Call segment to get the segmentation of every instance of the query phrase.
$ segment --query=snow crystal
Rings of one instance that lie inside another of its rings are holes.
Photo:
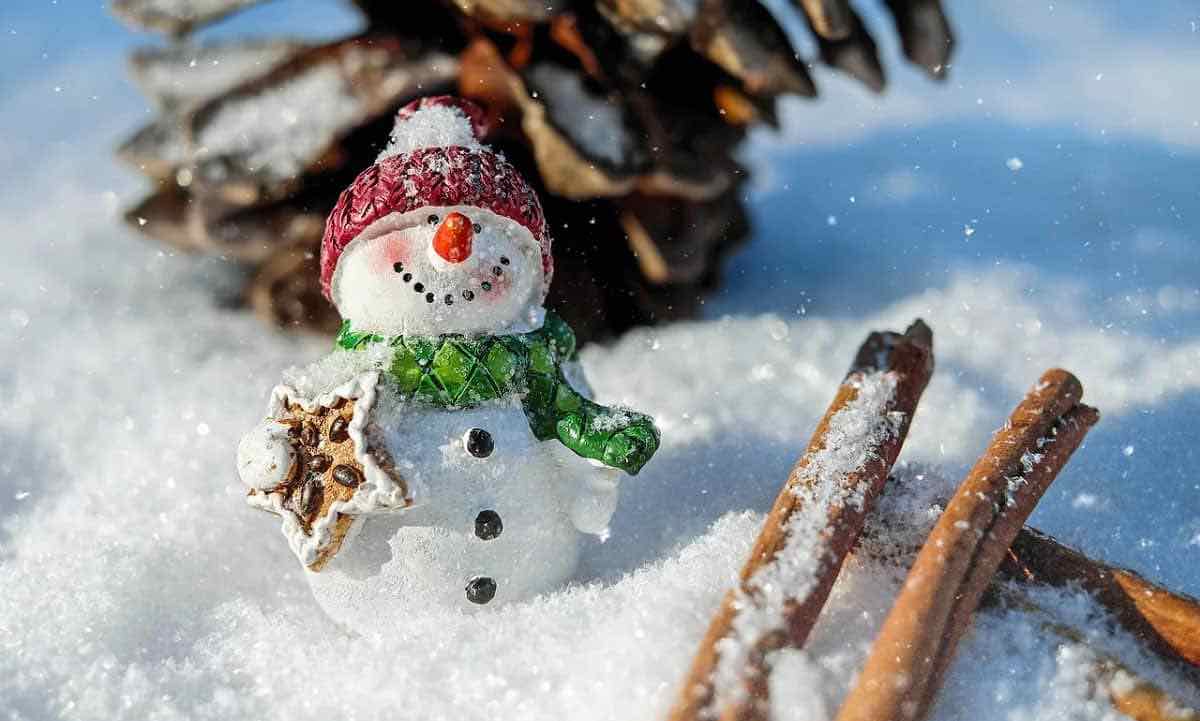
[[[1014,172],[1020,171],[1024,166],[1023,161],[1018,157],[1010,157],[1005,164],[1008,169]]]
[[[200,130],[196,141],[200,157],[243,155],[249,169],[281,181],[299,175],[335,138],[338,133],[362,115],[362,102],[347,87],[344,74],[333,64],[325,63],[314,67],[283,84],[252,96],[238,97],[224,103]]]
[[[877,456],[880,445],[897,433],[896,419],[885,411],[894,400],[897,375],[876,371],[852,380],[858,394],[833,415],[829,422],[823,446],[805,457],[790,483],[792,492],[799,498],[798,507],[786,524],[786,541],[774,560],[760,568],[749,580],[750,597],[740,596],[729,636],[718,643],[719,660],[713,677],[718,706],[745,688],[737,681],[758,641],[773,631],[783,628],[785,609],[789,601],[806,598],[817,582],[820,571],[829,561],[822,535],[828,530],[827,519],[830,510],[836,507],[861,509],[864,500],[862,484],[847,485],[849,475]]]
[[[308,398],[315,398],[328,393],[345,382],[366,372],[383,370],[389,365],[394,355],[394,351],[389,345],[382,343],[373,343],[356,352],[341,352],[329,353],[304,366],[291,366],[282,371],[282,382],[293,388],[302,396]],[[264,401],[270,389],[266,387],[264,394]]]
[[[377,158],[376,163],[386,158],[411,152],[417,149],[428,147],[437,147],[460,146],[476,149],[482,147],[475,135],[470,120],[459,108],[435,105],[422,108],[404,120],[398,121],[391,132],[389,143]]]
[[[164,108],[171,108],[212,98],[257,75],[265,73],[298,49],[301,45],[292,42],[256,40],[216,45],[198,45],[186,43],[140,52],[134,67],[134,78],[144,94]]]
[[[530,80],[544,93],[551,120],[560,131],[566,132],[592,157],[603,159],[617,165],[622,164],[631,154],[633,140],[626,128],[620,106],[603,97],[597,97],[587,92],[579,75],[568,70],[548,63],[535,65],[530,72]]]
[[[599,415],[592,418],[590,423],[592,430],[600,432],[615,430],[625,427],[631,423],[633,418],[628,409],[618,406],[614,406],[612,414],[604,415]]]

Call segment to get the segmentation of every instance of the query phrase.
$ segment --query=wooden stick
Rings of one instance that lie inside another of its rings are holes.
[[[713,619],[668,718],[672,721],[692,721],[715,703],[714,675],[721,660],[718,645],[740,644],[742,659],[725,659],[725,663],[738,663],[731,701],[718,711],[722,718],[745,719],[761,718],[765,707],[766,681],[763,657],[772,650],[803,645],[853,544],[899,453],[921,395],[933,372],[932,333],[919,319],[903,333],[872,333],[860,349],[854,364],[780,492],[740,576],[739,586],[728,593]],[[805,588],[771,588],[769,594],[760,582],[779,554],[788,551],[805,554],[815,574]],[[735,627],[739,617],[771,610],[770,593],[783,594],[780,616],[739,635]],[[850,447],[862,442],[861,464],[842,475],[831,472],[827,454]],[[823,514],[816,521],[817,537],[800,539],[801,548],[790,549],[793,517],[806,508],[808,515]],[[846,420],[872,402],[870,390],[883,385],[892,391],[866,423],[847,424]]]
[[[1006,577],[1019,581],[1060,586],[1074,583],[1091,592],[1098,602],[1107,608],[1117,622],[1154,652],[1175,664],[1188,666],[1190,677],[1200,683],[1200,601],[1151,583],[1133,571],[1103,564],[1059,543],[1052,538],[1033,529],[1025,528],[1018,535],[1000,570]]]
[[[1168,692],[1137,673],[1106,652],[1092,646],[1083,632],[1060,621],[1021,590],[1013,586],[993,584],[988,590],[986,602],[1013,607],[1042,617],[1040,627],[1049,634],[1059,637],[1064,642],[1086,648],[1094,657],[1090,665],[1090,680],[1108,699],[1114,709],[1136,721],[1199,721],[1197,711],[1176,699]]]
[[[1043,493],[1098,418],[1096,409],[1079,404],[1083,386],[1068,372],[1056,369],[1046,372],[1037,386],[1020,403],[1005,426],[996,433],[988,449],[961,484],[917,556],[904,585],[877,638],[858,681],[838,712],[837,721],[878,721],[886,719],[918,719],[926,714],[959,640],[1002,558]]]
[[[1195,721],[1200,718],[1200,712],[1181,703],[1161,688],[1139,676],[1114,660],[1105,658],[1097,662],[1093,668],[1093,679],[1104,688],[1114,709],[1136,721]]]

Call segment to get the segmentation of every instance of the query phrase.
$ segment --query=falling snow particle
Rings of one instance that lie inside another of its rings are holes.
[[[1123,448],[1123,453],[1126,457],[1130,457],[1134,454],[1135,450],[1133,445],[1128,445]]]
[[[972,226],[968,225],[964,225],[964,236],[969,238],[974,234],[975,230]]]
[[[1011,171],[1016,172],[1021,170],[1024,165],[1022,160],[1018,157],[1013,156],[1006,161],[1006,165]]]
[[[838,218],[834,215],[829,215],[826,220],[828,226],[836,226],[838,223]]]
[[[28,313],[21,309],[12,309],[9,314],[9,320],[16,328],[25,328],[30,324],[31,319]]]

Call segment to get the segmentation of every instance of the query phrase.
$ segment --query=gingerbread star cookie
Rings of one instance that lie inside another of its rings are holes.
[[[319,572],[336,553],[352,529],[357,516],[406,508],[413,504],[413,489],[398,472],[392,459],[379,440],[379,433],[371,418],[376,398],[377,372],[366,373],[316,398],[305,398],[289,386],[278,386],[272,393],[267,420],[243,440],[238,453],[239,473],[251,487],[247,499],[250,505],[281,515],[290,547],[309,570]]]

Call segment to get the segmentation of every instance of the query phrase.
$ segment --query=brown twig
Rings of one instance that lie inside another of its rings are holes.
[[[1057,619],[1033,599],[1020,587],[993,584],[989,589],[985,601],[1017,609],[1041,617],[1039,625],[1047,634],[1058,637],[1064,644],[1072,644],[1085,649],[1091,655],[1089,679],[1099,693],[1104,695],[1116,710],[1136,721],[1197,721],[1197,712],[1156,684],[1131,669],[1116,658],[1090,644],[1085,633]]]
[[[1102,686],[1114,708],[1135,721],[1194,721],[1200,717],[1196,709],[1185,706],[1161,688],[1139,676],[1115,661],[1106,658],[1098,661],[1092,668],[1093,681]]]
[[[882,719],[916,719],[924,717],[971,616],[1010,545],[1043,493],[1098,418],[1097,410],[1079,403],[1083,386],[1067,371],[1049,370],[1015,410],[1006,425],[996,433],[988,449],[961,484],[917,556],[904,585],[877,638],[858,681],[839,711],[837,721],[878,721]]]
[[[1200,601],[1153,584],[1132,571],[1104,564],[1059,543],[1052,538],[1033,529],[1025,528],[1018,535],[1000,571],[1013,580],[1061,586],[1074,583],[1089,591],[1112,615],[1116,621],[1158,655],[1178,665],[1186,665],[1190,677],[1200,683]]]
[[[736,668],[737,679],[723,708],[715,709],[724,720],[762,718],[766,693],[765,654],[782,647],[802,647],[852,546],[900,451],[917,404],[933,370],[932,333],[919,319],[903,333],[874,333],[867,339],[803,454],[788,477],[741,572],[739,586],[728,593],[710,625],[669,717],[670,721],[691,721],[715,703],[714,675],[720,660],[718,646],[731,641],[739,615],[768,610],[760,575],[783,552],[789,551],[793,516],[802,510],[819,515],[816,538],[807,537],[794,552],[807,554],[814,574],[804,588],[774,588],[773,592],[783,594],[780,618],[770,618],[766,628],[756,627],[750,636],[735,639],[745,653],[744,663]],[[892,390],[885,403],[876,408],[868,423],[854,429],[858,437],[845,437],[846,414],[859,412],[866,383],[886,383]],[[864,445],[860,464],[843,475],[831,471],[822,454],[860,442]],[[816,489],[832,491],[822,498]]]

